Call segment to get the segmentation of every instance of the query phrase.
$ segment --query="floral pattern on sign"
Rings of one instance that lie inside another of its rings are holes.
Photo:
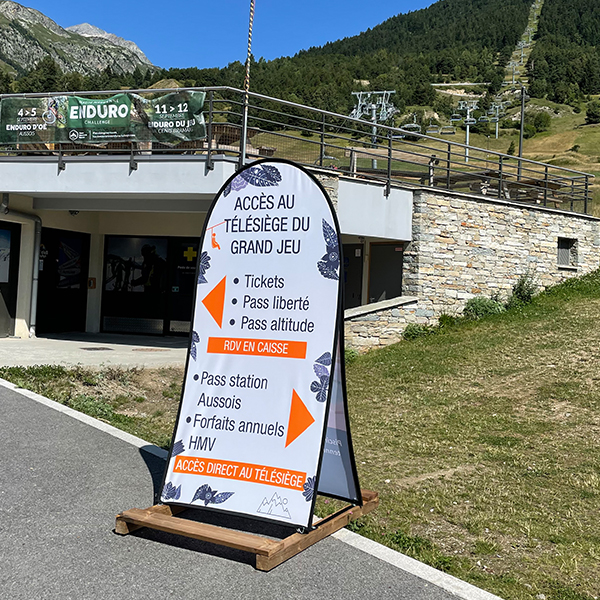
[[[312,501],[315,491],[315,484],[316,478],[314,475],[313,477],[309,477],[306,481],[303,486],[303,490],[302,494],[307,502]]]
[[[175,487],[170,481],[163,487],[162,498],[163,501],[174,500],[179,500],[181,493],[181,485]]]
[[[335,280],[339,280],[338,269],[339,271],[340,260],[338,238],[337,234],[333,228],[323,219],[322,224],[323,228],[323,232],[326,248],[326,254],[317,262],[317,266],[322,276],[329,279]]]
[[[329,387],[330,373],[327,367],[331,365],[332,361],[331,353],[327,352],[317,358],[313,367],[313,369],[318,379],[318,380],[312,382],[310,388],[312,392],[316,394],[316,398],[318,402],[326,402],[328,390]]]
[[[243,189],[248,185],[256,187],[268,187],[277,186],[282,179],[281,175],[278,169],[271,165],[263,164],[245,169],[230,182],[226,187],[223,194],[226,198],[232,191],[239,191]]]
[[[203,284],[208,282],[205,276],[206,271],[210,268],[210,262],[211,258],[205,250],[201,254],[199,264],[198,284]]]
[[[192,331],[192,334],[190,350],[190,354],[194,361],[197,357],[197,345],[200,341],[200,339],[199,335],[196,331]]]
[[[173,446],[172,452],[171,456],[173,457],[178,455],[184,452],[185,448],[182,440],[178,440]]]
[[[208,484],[205,484],[197,489],[191,502],[193,503],[197,500],[203,501],[205,506],[212,504],[221,504],[230,498],[235,492],[223,492],[219,493],[215,490],[212,490]]]

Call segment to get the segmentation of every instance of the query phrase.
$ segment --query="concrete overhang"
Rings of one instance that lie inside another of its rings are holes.
[[[34,208],[45,209],[100,210],[152,210],[205,211],[215,195],[236,169],[236,161],[219,159],[214,161],[212,170],[207,169],[206,157],[174,157],[170,158],[149,156],[136,157],[135,169],[131,168],[129,157],[67,157],[64,170],[59,169],[56,157],[37,157],[30,160],[0,160],[0,177],[2,192],[18,194],[34,198]]]
[[[388,196],[385,195],[385,186],[363,181],[347,178],[341,178],[339,183],[338,198],[338,215],[341,231],[346,234],[375,238],[394,240],[412,241],[413,191],[392,187]]]
[[[20,157],[0,157],[0,191],[33,198],[33,210],[122,212],[206,213],[214,197],[237,168],[235,157],[220,155],[214,157],[211,170],[207,168],[206,155],[136,155],[133,166],[129,155],[90,156],[65,156],[64,169],[59,169],[58,156]],[[412,237],[412,191],[392,187],[387,197],[385,187],[377,183],[331,174],[339,183],[337,205],[341,231],[346,234],[382,239],[410,241]]]

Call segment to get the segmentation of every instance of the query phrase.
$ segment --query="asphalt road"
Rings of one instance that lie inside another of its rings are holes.
[[[458,597],[439,586],[331,536],[267,573],[254,570],[253,557],[245,553],[146,529],[124,537],[114,533],[114,516],[123,509],[151,506],[154,487],[163,470],[163,460],[152,447],[141,448],[96,427],[88,417],[89,424],[0,385],[0,540],[0,596],[14,600],[57,598],[66,600],[171,598],[176,599],[283,599],[294,598],[326,600],[364,598],[407,600],[447,600]],[[458,596],[475,600],[496,598],[469,585]],[[401,555],[380,547],[384,553]]]

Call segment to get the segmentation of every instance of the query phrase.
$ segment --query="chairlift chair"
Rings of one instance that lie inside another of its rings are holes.
[[[488,117],[484,115],[480,117],[479,117],[478,121],[481,123],[489,123],[490,121],[489,117]]]
[[[454,114],[452,114],[450,118],[450,122],[454,123],[456,122],[460,122],[462,121],[462,117],[460,114],[456,113]]]
[[[478,121],[474,118],[470,117],[464,120],[464,124],[467,125],[475,125],[477,122]]]
[[[415,123],[410,123],[403,126],[402,129],[411,133],[420,133],[421,131],[421,126]]]
[[[440,133],[440,129],[439,125],[437,125],[433,124],[431,119],[430,118],[430,123],[426,130],[426,134],[429,135],[438,134]]]
[[[406,131],[413,133],[421,133],[421,127],[416,121],[416,114],[413,113],[413,123],[408,123],[400,127]]]
[[[499,118],[497,116],[493,116],[488,120],[492,123],[496,123],[499,122]]]
[[[451,125],[441,126],[440,133],[442,135],[455,135],[456,133],[456,128]]]

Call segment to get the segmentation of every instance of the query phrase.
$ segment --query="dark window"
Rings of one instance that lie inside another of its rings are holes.
[[[394,243],[372,243],[370,247],[370,270],[369,293],[369,303],[377,302],[397,297],[402,295],[403,242],[396,242]]]
[[[361,306],[363,270],[363,244],[343,244],[344,270],[345,298],[344,308],[347,309]]]
[[[564,238],[558,237],[557,262],[558,266],[577,268],[578,257],[577,256],[577,239]]]

